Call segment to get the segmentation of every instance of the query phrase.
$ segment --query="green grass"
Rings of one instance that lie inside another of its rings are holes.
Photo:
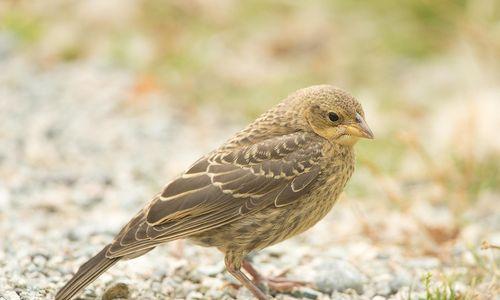
[[[42,37],[43,33],[43,25],[40,19],[31,16],[23,13],[22,11],[12,10],[2,14],[0,14],[0,29],[11,33],[16,38],[24,44],[31,44],[35,43]]]
[[[421,297],[420,300],[451,300],[464,299],[461,297],[458,298],[453,286],[453,282],[446,281],[437,286],[433,287],[431,282],[432,276],[429,272],[422,279],[425,289],[425,297]]]

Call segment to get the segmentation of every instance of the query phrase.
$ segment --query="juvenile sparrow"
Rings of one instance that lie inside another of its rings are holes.
[[[172,181],[142,209],[119,233],[111,243],[106,246],[95,256],[81,266],[73,277],[56,295],[55,300],[70,299],[118,261],[137,257],[146,253],[162,243],[185,238],[199,245],[217,248],[224,253],[227,271],[235,277],[259,299],[268,299],[257,285],[264,280],[271,288],[286,289],[298,283],[281,279],[268,279],[259,274],[245,257],[250,253],[272,245],[303,232],[313,226],[329,212],[354,171],[355,160],[353,147],[359,138],[374,138],[365,120],[364,112],[358,101],[348,93],[329,85],[318,85],[298,90],[276,106],[268,111],[217,149],[199,159],[181,175]],[[248,272],[252,279],[242,272],[242,268]]]

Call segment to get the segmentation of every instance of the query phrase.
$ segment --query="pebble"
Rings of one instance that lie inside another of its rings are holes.
[[[344,260],[329,258],[331,259],[325,259],[314,267],[315,274],[314,279],[314,283],[319,290],[325,293],[331,293],[334,291],[343,291],[349,289],[355,290],[358,294],[362,294],[363,290],[363,283],[365,280],[364,275],[359,272],[358,269],[348,262]]]
[[[247,300],[253,300],[254,298],[253,294],[247,289],[242,287],[240,287],[237,292],[236,295],[236,299]]]
[[[190,292],[186,298],[186,300],[199,300],[204,299],[204,295],[203,294],[199,292],[193,291],[194,292]]]
[[[434,269],[439,267],[440,266],[440,262],[437,258],[431,257],[420,257],[422,258],[417,258],[409,260],[407,263],[408,266],[412,268],[429,269]]]
[[[275,297],[276,300],[297,300],[297,298],[290,295],[284,294],[280,294]]]
[[[331,300],[352,300],[351,296],[350,295],[338,292],[335,291],[331,296]]]
[[[296,296],[298,298],[306,299],[310,299],[315,300],[320,298],[322,294],[319,292],[313,289],[305,287],[304,287],[292,292],[292,295]]]
[[[219,263],[214,265],[207,265],[199,266],[198,271],[200,273],[207,276],[212,276],[212,277],[223,272],[225,269],[224,263],[222,262]]]
[[[215,299],[221,299],[224,294],[224,292],[220,290],[216,289],[209,289],[205,294],[208,298]]]
[[[0,294],[1,297],[5,298],[5,300],[19,300],[21,299],[17,293],[13,291],[7,291],[7,292]]]
[[[47,259],[44,255],[40,254],[36,254],[32,259],[32,263],[37,267],[40,268],[44,266],[47,260]]]
[[[390,283],[393,278],[390,274],[382,274],[380,275],[379,275],[374,278],[373,279],[375,283],[375,287],[376,293],[377,295],[388,296],[392,293],[392,290],[390,286]]]
[[[102,300],[125,299],[128,299],[130,292],[128,285],[124,283],[117,283],[112,286],[106,290],[102,297]]]
[[[411,277],[409,273],[405,271],[398,271],[392,278],[389,283],[390,288],[392,293],[395,293],[404,287],[408,287],[412,285],[412,281]]]
[[[8,209],[10,205],[10,196],[9,192],[6,187],[4,187],[0,182],[0,212],[1,212]]]

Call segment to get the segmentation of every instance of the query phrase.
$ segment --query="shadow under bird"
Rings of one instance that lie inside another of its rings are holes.
[[[271,289],[286,290],[301,283],[279,278],[271,279],[260,275],[246,258],[249,253],[275,244],[307,230],[324,217],[331,209],[354,171],[355,159],[353,147],[359,138],[373,138],[360,103],[347,92],[329,85],[318,85],[299,90],[268,111],[217,149],[196,161],[189,169],[171,182],[142,209],[118,234],[112,242],[79,268],[75,275],[55,296],[56,300],[71,299],[100,275],[120,260],[135,258],[148,252],[160,244],[179,239],[187,239],[202,246],[215,247],[224,253],[226,269],[259,299],[267,299],[266,294],[257,287],[261,283],[266,283]],[[252,279],[242,272],[243,268]]]

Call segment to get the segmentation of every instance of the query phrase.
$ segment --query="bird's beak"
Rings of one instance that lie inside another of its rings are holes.
[[[351,124],[347,126],[347,132],[348,134],[356,137],[372,139],[374,138],[374,136],[371,130],[367,124],[364,119],[360,114],[356,113],[356,123]]]

